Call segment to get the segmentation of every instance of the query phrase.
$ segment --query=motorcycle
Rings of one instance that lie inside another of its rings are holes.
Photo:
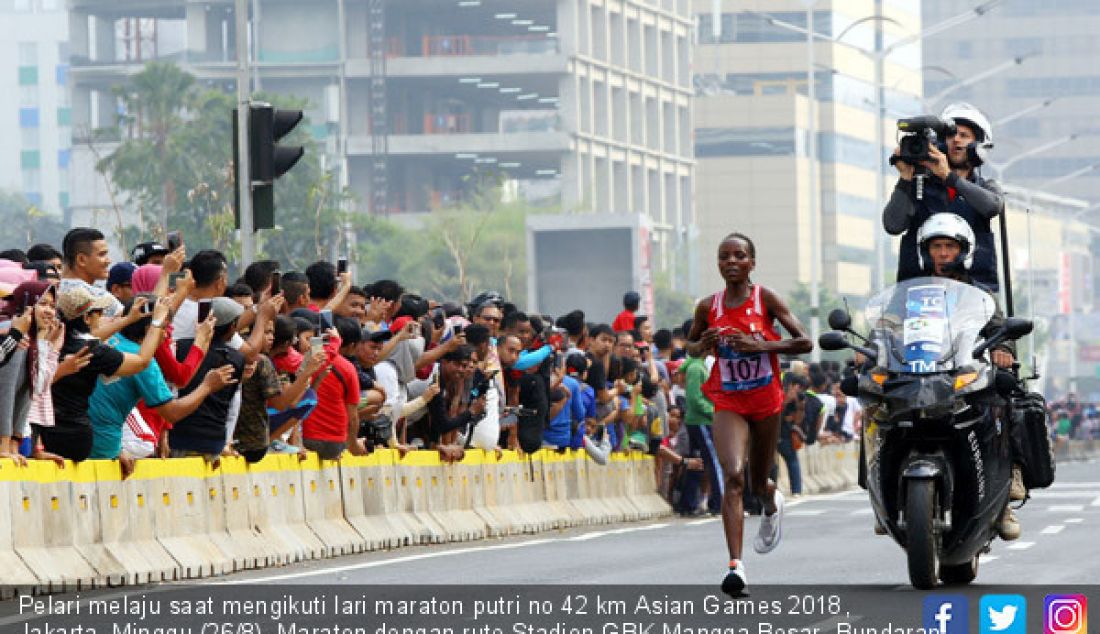
[[[824,350],[853,349],[867,358],[855,374],[842,381],[842,392],[857,397],[865,412],[860,451],[860,485],[867,490],[876,520],[906,552],[910,582],[918,589],[928,589],[940,582],[966,584],[976,579],[980,554],[988,553],[1009,494],[1011,469],[1008,399],[1018,382],[1014,374],[994,367],[985,354],[995,345],[1027,335],[1033,327],[1027,319],[1007,318],[996,329],[988,325],[996,309],[995,300],[983,290],[947,278],[915,278],[885,289],[870,299],[864,313],[869,333],[863,337],[853,330],[848,312],[834,309],[827,320],[833,331],[822,334],[818,341]]]

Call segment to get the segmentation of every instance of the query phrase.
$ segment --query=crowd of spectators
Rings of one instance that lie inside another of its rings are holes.
[[[1063,445],[1071,440],[1091,440],[1100,439],[1100,405],[1093,403],[1086,403],[1081,401],[1074,392],[1069,392],[1062,398],[1048,403],[1048,420],[1052,439],[1056,444]]]
[[[227,454],[258,462],[268,453],[317,454],[324,460],[386,447],[400,451],[435,450],[446,460],[458,460],[471,447],[491,450],[586,449],[595,461],[605,463],[610,452],[643,449],[683,463],[672,439],[684,411],[676,392],[684,329],[658,329],[639,311],[638,293],[628,293],[614,325],[589,320],[580,309],[555,317],[527,313],[495,292],[484,292],[468,303],[429,301],[389,279],[356,285],[343,262],[317,261],[300,271],[283,271],[278,261],[254,261],[234,280],[225,254],[210,249],[191,253],[181,244],[142,243],[131,249],[131,261],[112,264],[104,235],[94,228],[70,230],[59,248],[44,244],[0,254],[0,458],[57,460],[115,459],[127,475],[139,459],[199,456],[215,464]]]

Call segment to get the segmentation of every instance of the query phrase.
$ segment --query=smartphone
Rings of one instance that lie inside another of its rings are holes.
[[[338,258],[337,267],[337,275],[343,274],[347,272],[348,265],[348,261],[346,257]]]
[[[186,277],[186,273],[171,273],[168,278],[169,290],[173,292],[177,289],[178,282]]]
[[[326,330],[333,327],[333,312],[330,310],[321,310],[320,314],[322,329]]]
[[[167,233],[166,238],[169,251],[174,251],[183,245],[182,233],[179,231],[172,231]]]
[[[154,311],[155,305],[155,301],[147,301],[141,308],[141,315],[151,315]]]
[[[315,355],[324,351],[324,344],[325,342],[324,337],[315,336],[310,338],[311,355]]]
[[[271,286],[270,295],[275,296],[281,292],[281,271],[274,271],[271,276]]]
[[[198,323],[202,323],[209,317],[212,307],[212,301],[209,299],[204,299],[198,301],[198,315],[197,319]]]
[[[95,348],[99,345],[100,341],[98,338],[90,338],[84,342],[84,348],[90,352],[94,351]]]

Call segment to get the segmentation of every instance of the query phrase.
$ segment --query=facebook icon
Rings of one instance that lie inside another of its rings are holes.
[[[922,612],[923,616],[922,622],[925,630],[939,634],[966,634],[968,630],[968,601],[966,597],[961,595],[930,595],[924,599]]]

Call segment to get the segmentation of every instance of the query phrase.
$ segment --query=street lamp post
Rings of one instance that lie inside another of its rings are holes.
[[[818,131],[815,71],[814,15],[813,8],[818,0],[803,0],[807,13],[806,41],[807,45],[807,86],[809,129],[808,149],[809,177],[808,189],[810,218],[811,264],[811,282],[810,286],[811,306],[811,340],[816,343],[820,333],[820,281],[822,264],[821,259],[820,211],[818,202],[819,190],[817,179],[817,139]],[[819,345],[814,345],[812,349],[811,358],[814,363],[819,362],[821,354]]]

